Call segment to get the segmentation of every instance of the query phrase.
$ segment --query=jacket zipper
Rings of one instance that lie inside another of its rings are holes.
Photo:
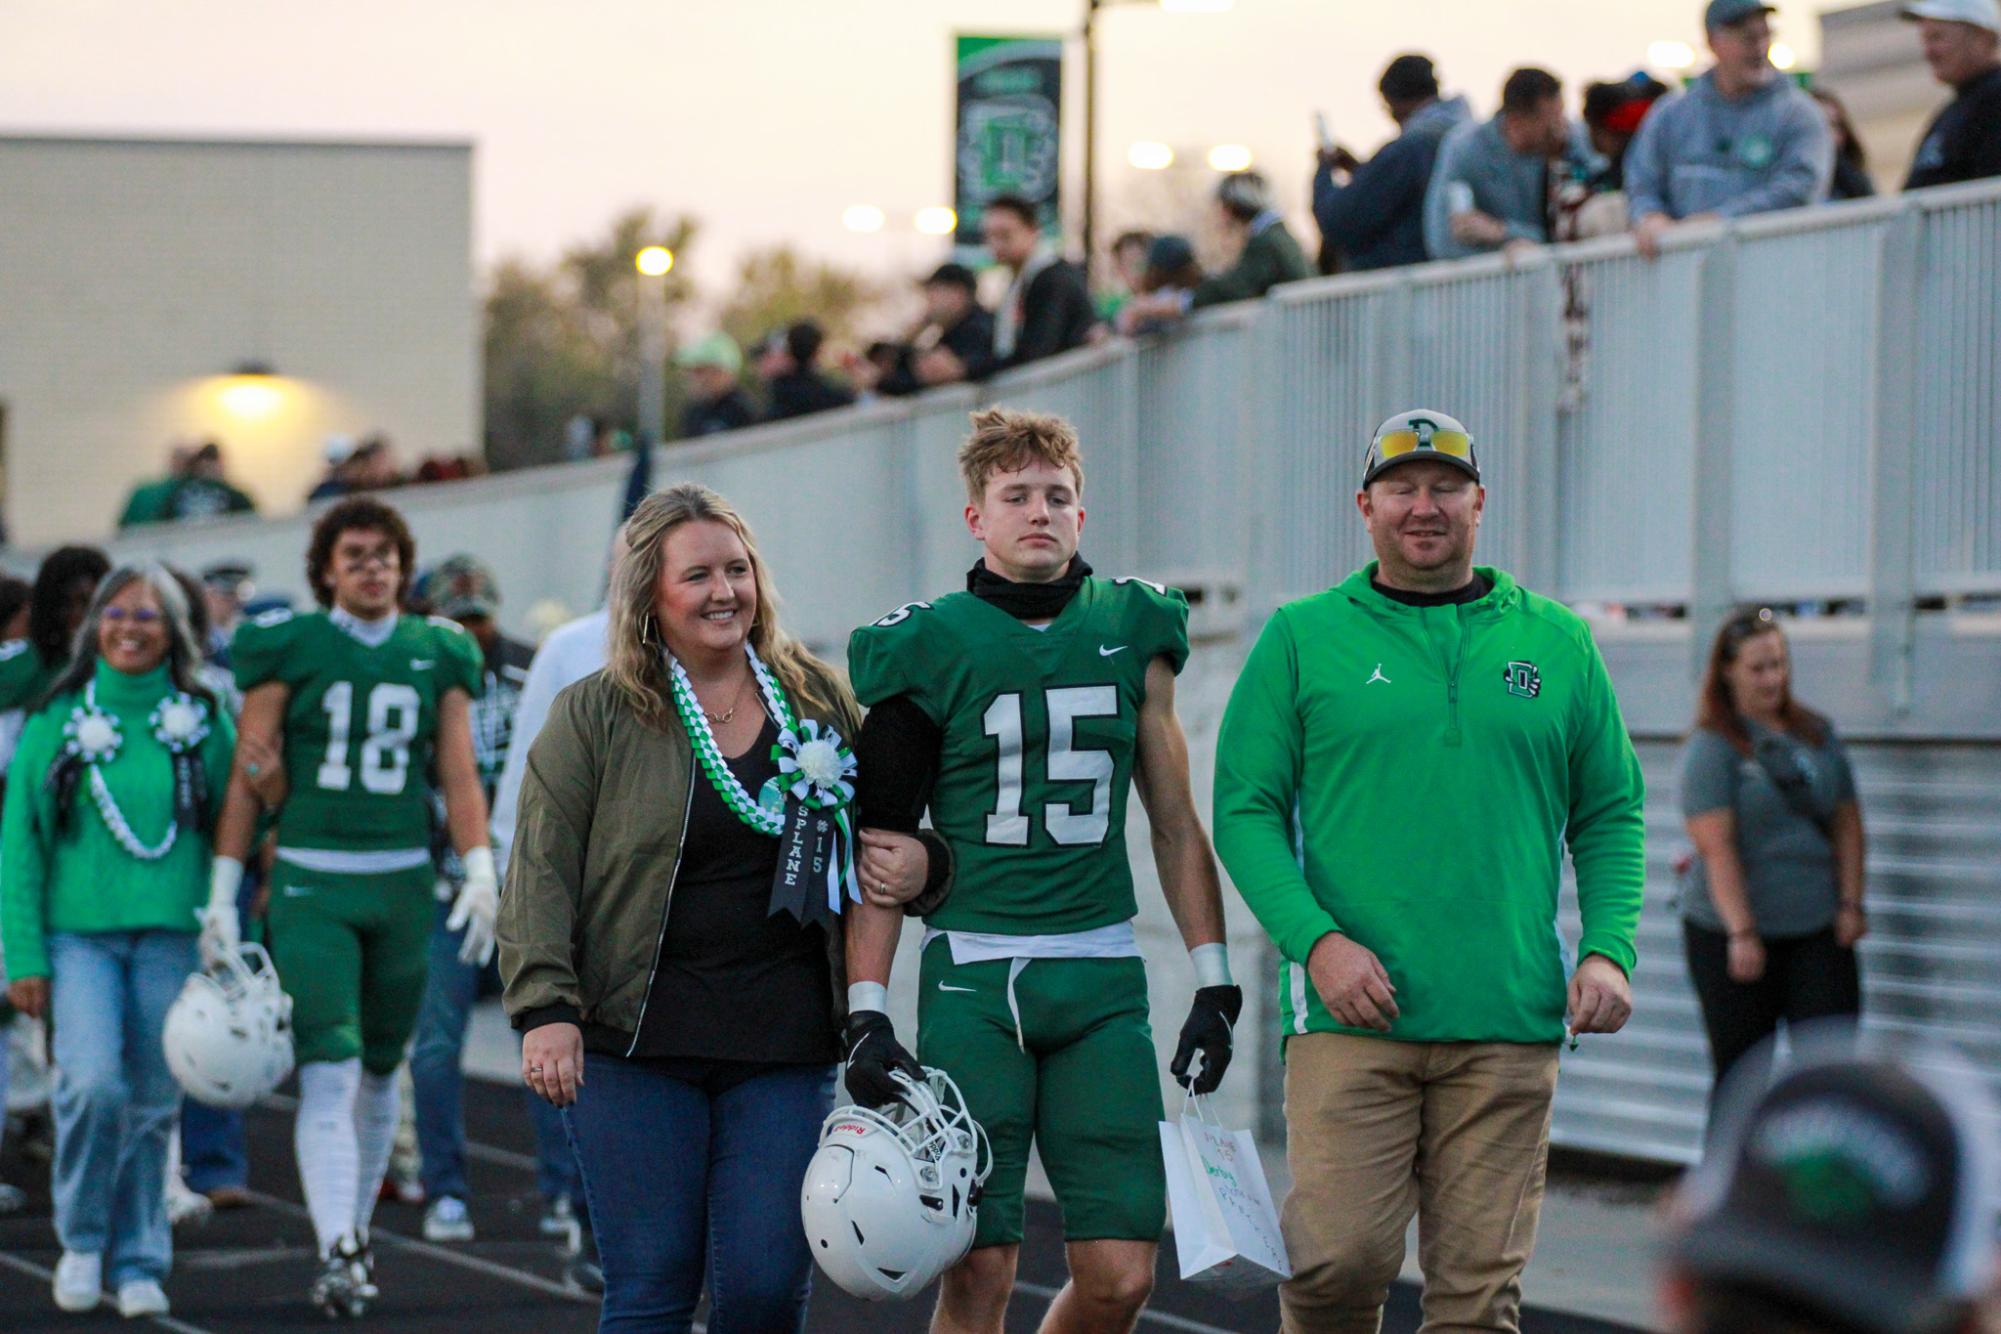
[[[664,942],[673,893],[678,880],[678,872],[692,811],[693,792],[697,766],[691,757],[688,788],[684,798],[684,814],[665,901],[662,908],[654,952],[638,1018],[635,1023],[632,1039],[625,1056],[628,1060],[634,1056],[643,1030],[643,1021],[657,977],[658,965],[664,949]]]
[[[1458,641],[1455,656],[1448,678],[1448,729],[1444,743],[1451,748],[1462,745],[1459,704],[1459,683],[1471,630],[1471,618],[1463,614],[1462,608],[1454,607],[1453,613],[1458,623]]]

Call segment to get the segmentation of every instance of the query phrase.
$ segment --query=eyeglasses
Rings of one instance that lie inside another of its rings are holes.
[[[1387,432],[1376,439],[1375,446],[1378,458],[1385,461],[1407,455],[1422,449],[1470,462],[1472,457],[1472,437],[1463,431],[1405,429]]]
[[[106,606],[102,612],[102,618],[115,624],[129,620],[138,625],[152,625],[160,622],[163,618],[160,611],[150,608],[141,608],[129,611],[115,606]]]

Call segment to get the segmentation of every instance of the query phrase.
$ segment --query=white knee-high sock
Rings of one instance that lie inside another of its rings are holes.
[[[295,1129],[295,1148],[303,1189],[321,1253],[326,1254],[353,1225],[356,1211],[357,1158],[356,1103],[362,1077],[360,1061],[356,1058],[337,1062],[312,1062],[299,1067],[300,1102]]]
[[[352,1222],[358,1235],[364,1233],[369,1224],[393,1148],[399,1117],[399,1099],[395,1072],[380,1075],[365,1071],[360,1074],[359,1090],[354,1103],[354,1130],[358,1148],[357,1167],[357,1187]]]

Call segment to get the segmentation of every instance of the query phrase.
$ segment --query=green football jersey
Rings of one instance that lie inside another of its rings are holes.
[[[39,653],[27,638],[0,642],[0,711],[29,708],[36,704],[57,675],[44,665]]]
[[[245,691],[269,682],[282,682],[290,689],[284,717],[283,753],[290,792],[278,816],[278,841],[283,847],[359,852],[428,848],[432,832],[427,792],[442,693],[455,686],[476,698],[483,685],[483,662],[477,643],[460,625],[444,618],[403,615],[386,641],[372,649],[339,627],[323,612],[296,614],[281,609],[242,623],[232,639],[231,658],[236,680]]]
[[[954,891],[927,923],[939,929],[1018,935],[1069,933],[1127,921],[1137,912],[1125,838],[1125,816],[1148,665],[1163,655],[1178,674],[1188,656],[1186,600],[1181,593],[1142,580],[1089,578],[1055,621],[1038,630],[966,592],[908,605],[853,633],[849,647],[850,678],[863,705],[906,694],[944,733],[930,809],[932,826],[951,844],[955,858]]]

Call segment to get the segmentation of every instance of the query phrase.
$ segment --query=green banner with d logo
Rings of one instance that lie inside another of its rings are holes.
[[[958,221],[954,242],[963,255],[980,248],[980,218],[987,202],[998,195],[1019,195],[1038,205],[1045,234],[1053,238],[1060,234],[1060,119],[1063,40],[1056,36],[999,37],[959,35],[956,41],[957,112],[954,145],[954,206]]]

